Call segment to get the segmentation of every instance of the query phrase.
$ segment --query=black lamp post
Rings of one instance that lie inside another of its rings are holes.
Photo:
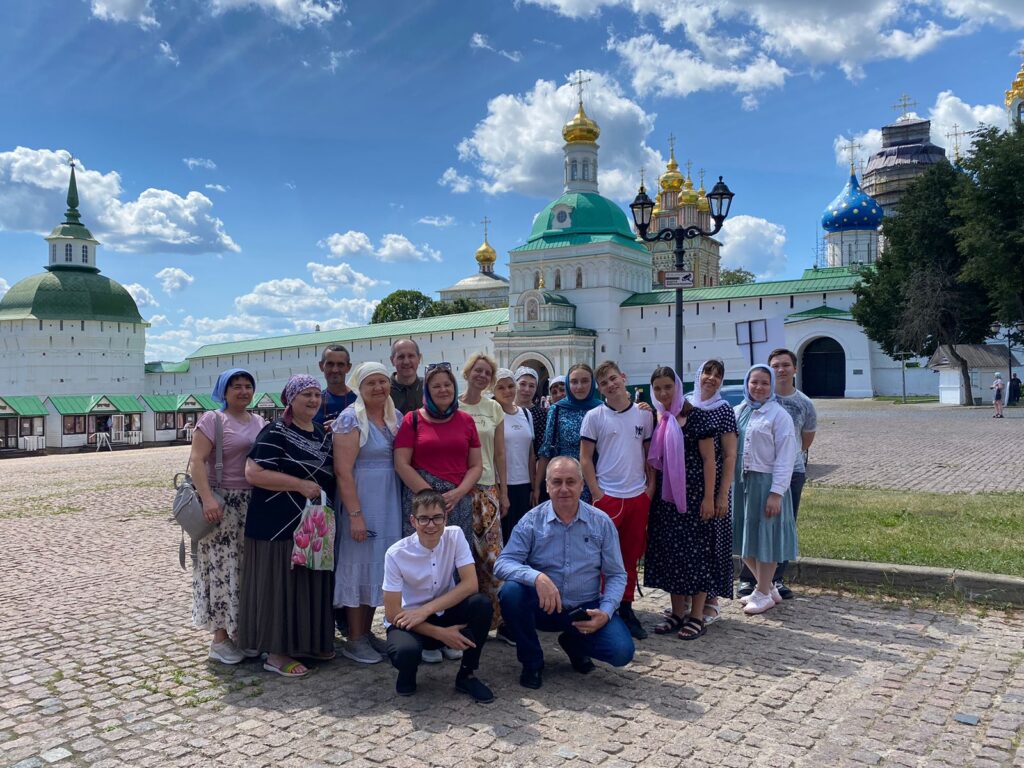
[[[685,270],[684,251],[684,244],[687,239],[692,239],[702,236],[712,236],[720,231],[729,212],[734,195],[720,177],[718,181],[707,195],[710,206],[710,212],[715,225],[712,230],[706,231],[697,226],[665,228],[652,235],[647,234],[652,218],[654,203],[648,196],[642,183],[636,197],[630,206],[636,227],[640,237],[644,242],[674,241],[675,271]],[[677,286],[675,300],[675,368],[678,375],[683,379],[683,302],[682,287]]]
[[[1007,350],[1008,378],[1006,383],[1007,391],[1007,395],[1004,399],[1004,403],[1008,401],[1008,392],[1009,384],[1012,379],[1013,371],[1013,360],[1011,342],[1015,331],[1018,334],[1024,334],[1024,321],[1019,321],[1008,326],[1003,333],[1003,337],[1006,342]],[[994,337],[999,338],[999,334],[1002,329],[1002,324],[998,322],[993,322],[990,326],[990,331]]]

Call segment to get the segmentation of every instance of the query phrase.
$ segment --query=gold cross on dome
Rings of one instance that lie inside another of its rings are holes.
[[[693,164],[692,160],[687,160],[686,165],[685,163],[687,170],[687,178],[690,178]]]
[[[484,227],[484,238],[486,241],[488,234],[488,225],[492,221],[485,215],[481,222]]]
[[[704,187],[705,168],[699,169],[700,188],[703,189]]]
[[[961,138],[968,135],[968,133],[960,130],[960,126],[955,122],[952,127],[953,130],[945,135],[946,139],[951,139],[953,143],[955,161],[959,163],[961,159]]]
[[[639,169],[640,175],[640,184],[641,190],[644,186],[645,176],[645,169],[646,168],[642,167]]]
[[[670,133],[668,138],[668,142],[670,147],[670,153],[674,155],[674,149],[676,141],[674,134]]]
[[[584,84],[591,82],[591,78],[583,79],[583,72],[581,69],[577,71],[577,75],[576,80],[572,82],[573,87],[575,87],[577,91],[578,100],[582,105],[582,96]]]
[[[917,107],[917,102],[912,100],[908,94],[904,93],[898,98],[896,105],[895,103],[892,108],[901,112],[900,117],[907,117],[910,107]]]
[[[861,149],[864,147],[855,141],[855,139],[851,137],[849,141],[844,144],[842,150],[847,156],[851,166],[851,170],[852,172],[855,162],[855,153],[857,149]]]

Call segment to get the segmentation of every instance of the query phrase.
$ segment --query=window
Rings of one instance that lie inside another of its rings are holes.
[[[570,180],[576,180],[578,177],[578,160],[573,159],[570,164]]]
[[[67,435],[86,434],[86,418],[83,414],[78,416],[63,416],[63,434]]]
[[[562,286],[561,283],[561,274],[560,269],[556,269],[555,271],[554,290],[560,290]]]
[[[50,248],[51,262],[56,262],[57,256],[57,245],[54,243],[52,243]]]
[[[20,432],[21,436],[44,436],[44,422],[43,417],[23,417],[20,421]]]
[[[69,243],[65,245],[65,262],[69,263],[73,261],[73,246]]]
[[[534,286],[533,284],[534,289],[539,289],[540,285],[540,271],[535,271],[534,276]]]
[[[581,267],[577,267],[576,271],[575,286],[578,290],[579,289],[583,288],[583,272]]]
[[[156,418],[156,430],[171,430],[175,429],[175,414],[172,412],[159,412],[155,414]]]
[[[81,260],[83,264],[88,264],[89,259],[88,258],[88,246],[83,244],[81,254]]]
[[[583,180],[590,180],[590,163],[589,159],[583,159],[583,174],[582,176]]]

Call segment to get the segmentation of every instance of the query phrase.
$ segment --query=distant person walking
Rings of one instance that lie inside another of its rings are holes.
[[[1016,373],[1012,373],[1008,388],[1008,398],[1007,405],[1012,406],[1016,406],[1020,399],[1022,386],[1021,381]]]
[[[994,390],[993,399],[993,403],[995,411],[993,418],[1003,418],[1003,406],[1005,383],[1003,382],[1001,372],[996,372],[990,389]]]

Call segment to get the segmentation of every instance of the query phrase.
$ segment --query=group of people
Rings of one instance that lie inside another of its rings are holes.
[[[540,688],[545,660],[537,631],[554,631],[575,672],[588,674],[597,660],[616,666],[627,665],[647,631],[632,608],[642,558],[644,586],[663,589],[672,597],[653,631],[697,640],[720,614],[719,599],[733,599],[733,554],[744,560],[739,592],[746,614],[763,613],[791,594],[782,579],[786,562],[797,555],[796,517],[803,483],[804,457],[816,430],[813,404],[794,387],[795,355],[778,349],[745,376],[743,402],[734,409],[719,395],[726,372],[718,359],[701,364],[689,396],[673,368],[658,367],[649,380],[655,408],[633,401],[625,375],[614,362],[577,364],[548,383],[550,407],[541,405],[537,370],[501,368],[484,352],[471,356],[458,375],[446,361],[425,365],[415,341],[403,338],[391,347],[392,372],[376,361],[353,366],[344,346],[328,346],[319,363],[327,385],[308,375],[292,376],[282,392],[285,415],[269,424],[248,409],[257,383],[249,371],[234,368],[221,374],[212,393],[222,410],[205,413],[197,423],[192,448],[193,475],[208,520],[220,524],[198,544],[193,571],[193,623],[213,632],[209,657],[227,665],[262,655],[264,670],[287,677],[305,677],[311,670],[303,661],[333,659],[336,626],[345,636],[340,653],[359,664],[389,660],[398,671],[397,694],[414,694],[419,664],[458,660],[455,689],[485,703],[494,695],[475,674],[489,636],[515,646],[524,687]],[[292,559],[293,537],[308,502],[320,503],[325,497],[333,502],[337,522],[333,571],[296,566]],[[376,609],[382,608],[386,638],[373,634]]]

